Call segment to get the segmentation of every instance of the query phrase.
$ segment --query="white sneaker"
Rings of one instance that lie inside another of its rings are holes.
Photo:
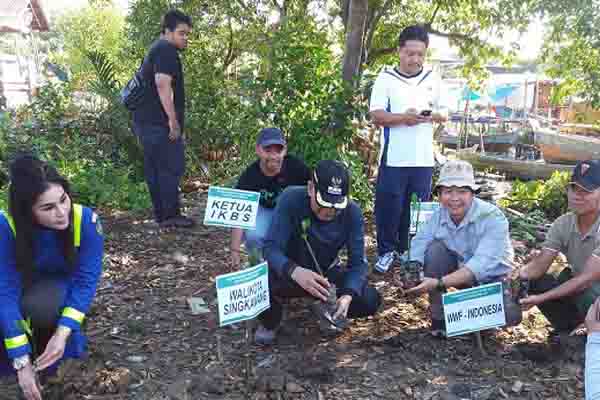
[[[380,273],[384,273],[387,272],[394,262],[395,260],[395,252],[392,251],[384,254],[381,256],[379,256],[377,261],[374,267],[375,270]]]
[[[406,251],[400,255],[398,260],[401,264],[406,263],[409,261],[408,258],[408,252]]]

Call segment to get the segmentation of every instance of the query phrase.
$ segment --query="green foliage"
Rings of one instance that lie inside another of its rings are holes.
[[[359,97],[355,91],[345,85],[341,78],[339,61],[328,47],[322,45],[329,39],[314,23],[302,19],[288,19],[285,24],[275,31],[260,50],[263,63],[258,62],[252,67],[262,72],[257,78],[248,80],[246,93],[253,97],[251,101],[258,119],[265,125],[274,125],[279,127],[288,135],[289,151],[304,158],[308,165],[313,166],[322,159],[337,159],[343,161],[350,169],[353,180],[353,197],[366,207],[372,196],[370,187],[364,172],[363,160],[357,154],[349,150],[348,145],[354,132],[351,123],[352,117],[360,117],[365,112],[357,101]]]
[[[539,234],[540,228],[545,226],[549,221],[542,210],[537,209],[537,210],[528,211],[525,217],[518,217],[510,213],[506,213],[506,216],[509,222],[510,228],[511,238],[520,241],[525,242],[528,246],[532,246],[536,244],[540,238]]]
[[[95,79],[91,80],[89,84],[90,91],[105,100],[99,111],[97,120],[100,124],[104,123],[108,123],[108,131],[111,135],[116,146],[124,149],[129,161],[138,171],[142,171],[142,150],[136,138],[132,133],[129,124],[130,117],[128,111],[120,104],[119,97],[120,87],[116,77],[115,66],[105,54],[100,52],[87,52],[86,56],[92,65],[96,75]]]
[[[123,58],[125,18],[117,7],[110,2],[95,2],[85,7],[65,14],[58,19],[56,29],[60,35],[60,49],[51,53],[50,60],[67,68],[71,72],[74,88],[85,88],[90,79],[94,77],[94,71],[86,55],[90,52],[101,52],[118,68],[116,74],[121,82],[126,79],[127,63],[121,62],[129,58]]]
[[[113,141],[113,130],[105,132],[103,128],[103,114],[90,116],[80,110],[75,115],[76,107],[72,104],[69,85],[51,84],[42,88],[39,94],[30,105],[17,112],[18,118],[13,121],[6,113],[0,117],[0,161],[3,171],[7,171],[9,161],[13,155],[23,151],[31,152],[55,165],[71,182],[76,201],[86,205],[130,209],[146,209],[150,203],[144,181],[139,168],[129,162],[124,150]],[[0,207],[6,209],[7,176],[0,176]],[[108,126],[114,129],[114,124]]]
[[[548,21],[547,28],[548,33],[546,39],[542,57],[547,66],[546,73],[551,77],[561,80],[560,88],[556,100],[562,101],[566,96],[577,95],[590,101],[596,107],[600,107],[600,5],[597,1],[581,0],[574,0],[567,2],[555,0],[540,1],[539,10]]]
[[[78,202],[87,205],[108,207],[116,209],[141,210],[148,209],[151,205],[146,185],[143,180],[136,176],[132,168],[128,166],[116,166],[112,161],[87,160],[83,158],[77,158],[73,160],[63,159],[59,160],[57,166],[60,172],[70,180],[75,192],[75,197]]]
[[[505,199],[501,200],[501,205],[505,207],[509,207],[522,212],[529,213],[538,210],[542,211],[548,219],[553,220],[567,211],[567,187],[570,177],[570,173],[565,171],[555,171],[549,180],[544,181],[538,180],[526,182],[514,181],[510,195]]]

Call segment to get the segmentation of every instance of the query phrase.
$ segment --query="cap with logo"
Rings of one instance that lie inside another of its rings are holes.
[[[600,160],[586,160],[578,163],[574,169],[573,172],[570,183],[578,186],[589,192],[595,191],[596,189],[600,188]]]
[[[344,209],[348,203],[348,199],[350,180],[349,174],[347,168],[340,162],[333,160],[322,160],[316,166],[313,174],[316,194],[316,201],[319,206],[329,208]]]
[[[286,141],[283,134],[281,130],[277,128],[263,128],[260,132],[257,139],[257,145],[264,147],[274,144],[284,146],[286,145]]]
[[[447,162],[441,167],[439,178],[436,187],[468,187],[475,191],[479,190],[479,186],[475,182],[473,168],[471,164],[462,160],[452,160]]]

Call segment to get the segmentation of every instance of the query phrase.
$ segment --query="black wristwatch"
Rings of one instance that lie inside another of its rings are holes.
[[[436,290],[441,293],[445,293],[447,290],[446,286],[445,286],[442,278],[438,278],[436,286]]]

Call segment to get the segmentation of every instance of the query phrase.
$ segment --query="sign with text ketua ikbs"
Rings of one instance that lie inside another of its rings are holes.
[[[435,211],[436,211],[440,208],[440,204],[437,202],[421,202],[419,211],[418,220],[418,228],[417,225],[417,210],[412,203],[411,205],[410,216],[410,234],[416,234],[417,230],[421,230],[423,226],[430,220]]]
[[[260,193],[250,191],[210,186],[208,196],[204,219],[204,225],[211,225],[246,229],[251,230],[255,229],[257,215],[260,197]]]
[[[264,262],[258,265],[236,272],[223,275],[217,276],[216,281],[220,326],[223,326],[254,318],[263,311],[270,307],[267,263]]]
[[[443,303],[446,326],[446,332],[448,337],[469,333],[491,328],[502,326],[506,325],[502,287],[502,283],[498,282],[445,294],[443,296]]]

